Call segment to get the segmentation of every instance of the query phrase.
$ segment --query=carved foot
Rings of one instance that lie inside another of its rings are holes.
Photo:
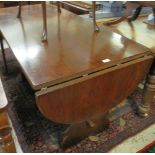
[[[61,145],[62,148],[66,148],[70,146],[74,145],[83,139],[89,136],[89,135],[96,134],[100,132],[109,127],[109,120],[104,116],[100,117],[100,118],[87,121],[76,124],[74,124],[68,127],[64,132],[62,136]]]
[[[99,32],[99,28],[97,24],[94,29],[95,32]]]
[[[43,31],[42,38],[42,42],[47,42],[47,32]]]

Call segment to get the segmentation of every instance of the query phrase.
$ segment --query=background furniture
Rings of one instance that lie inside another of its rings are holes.
[[[18,6],[19,2],[17,1],[0,1],[0,8],[9,7],[13,7]],[[39,1],[23,1],[23,5],[28,5],[26,4],[30,5],[42,3]]]
[[[2,85],[1,78],[0,80],[0,149],[1,147],[0,151],[2,151],[8,153],[15,153],[16,151],[15,146],[11,133],[11,128],[9,124],[8,116],[7,111],[7,106],[8,102],[6,98],[6,96]]]
[[[125,5],[126,5],[126,10],[124,14],[125,15],[120,18],[114,21],[108,22],[103,24],[110,25],[116,24],[120,22],[121,22],[126,19],[127,19],[127,17],[131,16],[132,10],[135,9],[136,9],[136,10],[134,14],[130,19],[129,17],[129,21],[133,21],[137,19],[139,15],[142,8],[143,7],[151,7],[154,15],[154,24],[155,22],[155,2],[153,1],[127,1]]]
[[[46,8],[46,1],[43,1],[41,2],[42,6],[43,22],[43,30],[42,37],[42,41],[47,41],[47,23]],[[96,3],[94,0],[92,3],[93,20],[94,31],[99,31],[99,29],[96,22],[95,9],[96,11]],[[21,18],[21,13],[22,9],[21,8],[23,3],[21,0],[19,3],[19,8],[17,16],[19,18]],[[62,2],[58,1],[57,2],[57,7],[58,13],[61,13],[61,8],[60,3]]]
[[[61,7],[66,9],[67,10],[68,10],[74,13],[79,15],[84,14],[90,14],[88,13],[92,12],[93,8],[92,2],[84,1],[61,1]],[[101,5],[100,3],[96,2],[95,10],[96,8],[96,10],[100,9]]]

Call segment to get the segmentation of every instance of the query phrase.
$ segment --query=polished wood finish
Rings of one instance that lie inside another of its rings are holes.
[[[98,6],[99,8],[99,4],[98,4],[94,1],[91,2],[93,3],[88,2],[78,1],[62,1],[61,4],[64,9],[64,5],[67,5],[72,11],[80,14],[80,12],[85,11],[83,12],[88,13],[92,12],[93,23],[94,27],[94,31],[97,32],[99,31],[99,28],[96,22],[96,10]],[[81,10],[79,11],[76,10]]]
[[[108,26],[106,27],[108,28],[114,32],[115,32],[132,40],[142,45],[143,45],[148,48],[154,53],[155,53],[155,29],[154,27],[150,27],[146,24],[143,22],[146,20],[147,16],[143,17],[139,17],[138,20],[137,20],[133,22],[132,23],[128,22],[125,21],[120,23],[116,25]]]
[[[88,120],[92,117],[96,117],[102,114],[107,112],[107,111],[115,106],[128,96],[136,87],[143,79],[146,74],[148,73],[150,66],[152,62],[149,55],[149,58],[144,58],[139,60],[140,62],[134,61],[116,66],[90,75],[86,75],[83,77],[54,86],[50,89],[46,91],[47,90],[42,90],[41,92],[37,92],[36,95],[37,104],[40,110],[44,116],[49,119],[56,122],[63,123],[67,123],[71,124]]]
[[[47,23],[46,8],[46,1],[42,1],[41,3],[42,7],[43,24],[43,28],[42,39],[43,43],[45,41],[47,41],[47,34],[48,36],[47,31]],[[99,31],[99,27],[97,26],[96,19],[96,14],[95,16],[96,8],[96,2],[91,2],[93,3],[92,7],[93,15],[93,21],[94,31],[97,32]],[[21,0],[19,3],[19,7],[18,11],[17,18],[21,18],[21,14],[22,8],[21,8],[23,3]],[[58,13],[62,13],[61,12],[60,2],[58,0],[57,5]]]
[[[155,34],[154,27],[150,27],[142,21],[146,21],[146,17],[140,17],[139,19],[132,23],[125,22],[125,21],[118,24],[117,25],[109,26],[107,27],[109,28],[113,31],[118,33],[130,39],[147,47],[155,54]],[[149,75],[147,78],[143,94],[143,100],[142,104],[139,105],[139,112],[140,116],[144,116],[144,117],[149,115],[150,103],[151,105],[153,98],[154,100],[155,86],[155,61],[152,65]]]
[[[70,80],[78,77],[84,74],[88,74],[95,71],[106,68],[122,61],[128,61],[144,55],[148,52],[150,53],[148,49],[144,47],[139,45],[132,41],[122,36],[112,32],[105,28],[101,28],[99,33],[94,33],[92,30],[92,24],[79,17],[76,15],[72,14],[67,11],[63,10],[61,14],[58,14],[54,6],[47,6],[47,11],[48,27],[52,27],[48,31],[48,42],[42,43],[40,37],[41,32],[42,34],[42,18],[41,9],[39,5],[34,6],[23,7],[23,18],[20,20],[15,17],[16,8],[4,9],[0,9],[0,29],[8,43],[19,63],[27,79],[30,83],[33,89],[38,90],[44,87],[48,87],[62,81]],[[109,62],[105,63],[104,64],[103,60],[109,59]],[[6,16],[8,17],[6,20]],[[12,37],[17,36],[19,37]]]
[[[135,2],[131,1],[127,1],[125,5],[126,5],[126,10],[123,16],[120,18],[116,20],[104,23],[106,25],[110,25],[117,24],[121,22],[131,15],[133,9],[137,9],[136,10],[133,16],[134,17],[129,18],[129,20],[130,22],[136,20],[138,17],[140,13],[142,7],[152,7],[154,16],[154,22],[155,20],[155,16],[154,12],[155,6],[155,2],[153,1],[133,1]]]
[[[3,151],[9,153],[15,153],[16,151],[13,139],[12,140],[11,130],[8,119],[7,111],[6,109],[8,102],[6,98],[6,97],[2,84],[0,79],[0,146]]]

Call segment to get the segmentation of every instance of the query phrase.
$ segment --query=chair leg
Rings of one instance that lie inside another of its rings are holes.
[[[57,5],[58,13],[61,13],[61,10],[60,1],[57,1]]]
[[[125,15],[120,18],[116,20],[110,22],[102,23],[105,25],[112,25],[117,24],[121,22],[126,19],[127,19],[127,17],[131,15],[132,11],[136,6],[137,8],[137,4],[133,3],[134,2],[127,1],[126,4],[126,10],[124,14]]]
[[[96,11],[96,2],[95,1],[91,2],[93,3],[93,9],[92,7],[93,16],[93,20],[94,30],[95,32],[99,31],[99,28],[96,22],[96,13],[95,15]]]
[[[155,8],[152,8],[154,19],[154,27],[155,25]]]
[[[18,13],[17,14],[17,18],[21,18],[21,13],[22,5],[22,1],[17,2],[19,3]]]
[[[0,37],[0,41],[2,54],[4,64],[5,70],[5,72],[8,73],[8,70],[6,60],[5,52],[3,43],[3,39],[1,35]]]
[[[142,6],[139,6],[134,13],[134,15],[130,18],[127,20],[130,22],[135,21],[138,17],[142,9]]]
[[[47,41],[47,22],[46,9],[46,3],[44,0],[41,5],[42,5],[43,21],[43,28],[42,41]]]

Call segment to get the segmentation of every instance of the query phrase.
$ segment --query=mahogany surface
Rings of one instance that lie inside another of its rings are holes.
[[[145,46],[150,49],[154,54],[155,52],[155,27],[151,27],[144,23],[144,22],[147,18],[147,16],[143,17],[139,17],[138,20],[134,21],[135,22],[130,23],[126,21],[124,21],[118,24],[111,26],[106,27],[108,28],[114,32],[115,32],[124,36],[136,42]]]
[[[27,79],[31,85],[33,89],[38,90],[44,87],[47,87],[63,81],[72,79],[82,75],[90,73],[96,71],[100,69],[109,67],[122,61],[128,61],[149,53],[150,53],[149,49],[141,45],[135,44],[135,42],[113,32],[104,27],[101,28],[99,33],[95,33],[91,30],[93,26],[91,22],[86,21],[80,17],[62,9],[62,13],[58,15],[56,7],[48,5],[47,8],[48,38],[48,42],[42,43],[40,37],[42,33],[42,11],[40,5],[36,5],[32,6],[24,6],[23,9],[22,18],[17,20],[16,16],[17,12],[17,8],[6,8],[0,10],[0,29],[3,35],[7,41],[22,69]],[[111,61],[103,64],[103,60],[108,59]]]
[[[88,75],[84,77],[84,81],[82,78],[67,82],[63,84],[58,85],[46,91],[41,90],[41,93],[38,92],[36,95],[37,104],[40,110],[45,117],[53,121],[61,123],[67,123],[71,124],[88,120],[101,115],[105,113],[110,109],[114,107],[129,95],[137,86],[143,79],[148,72],[150,67],[152,63],[152,57],[148,57],[150,58],[144,59],[143,58],[140,62],[134,61],[130,64],[121,64],[118,66],[112,67],[111,70],[109,68],[109,72],[103,71],[95,76]]]

